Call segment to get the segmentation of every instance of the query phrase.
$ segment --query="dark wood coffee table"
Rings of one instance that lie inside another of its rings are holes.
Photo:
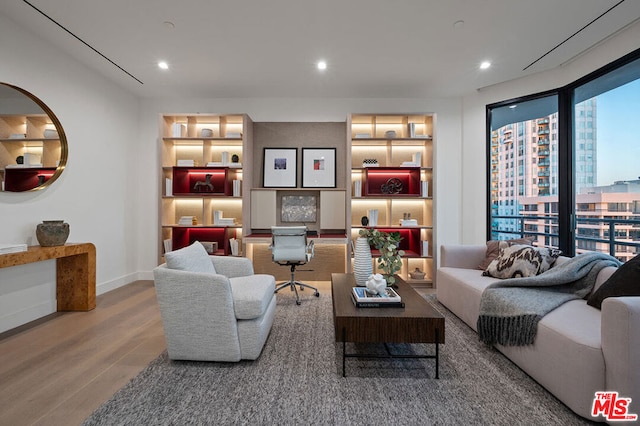
[[[443,316],[408,284],[397,277],[397,292],[405,304],[405,308],[357,308],[351,298],[352,287],[356,286],[353,274],[332,273],[332,294],[335,335],[336,342],[343,342],[343,377],[345,377],[345,365],[347,357],[362,358],[428,358],[435,359],[435,378],[439,379],[439,344],[445,342],[445,324]],[[387,343],[435,343],[435,355],[395,355],[390,353]],[[346,342],[363,343],[384,343],[387,348],[387,355],[375,354],[346,353]]]

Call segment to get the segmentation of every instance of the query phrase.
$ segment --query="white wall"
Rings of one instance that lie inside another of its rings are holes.
[[[640,21],[616,35],[606,40],[579,57],[557,69],[486,88],[464,98],[463,103],[462,156],[462,186],[461,190],[462,204],[461,218],[462,226],[461,233],[463,243],[472,244],[483,243],[486,239],[486,118],[486,105],[497,102],[562,87],[639,48],[640,32]]]
[[[72,59],[42,40],[25,31],[0,14],[0,81],[22,87],[37,96],[55,112],[67,135],[69,151],[67,166],[60,178],[50,187],[40,191],[21,193],[0,192],[0,243],[36,243],[35,228],[42,220],[63,219],[70,224],[69,242],[92,242],[97,247],[97,272],[98,294],[134,280],[137,276],[139,247],[135,231],[138,219],[136,154],[129,149],[137,143],[138,129],[138,99]],[[0,332],[55,311],[55,260],[0,270]]]

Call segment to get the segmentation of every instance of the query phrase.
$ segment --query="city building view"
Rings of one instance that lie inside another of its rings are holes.
[[[630,162],[623,158],[628,151],[624,147],[640,147],[640,135],[629,132],[621,133],[623,137],[604,137],[598,126],[599,101],[603,95],[574,104],[573,155],[574,160],[575,222],[575,252],[596,251],[610,254],[625,262],[640,253],[640,167],[637,156]],[[558,247],[558,113],[554,112],[538,118],[508,124],[491,131],[490,150],[490,166],[491,230],[492,239],[508,239],[534,235],[538,246]],[[602,151],[615,151],[616,155],[605,155]],[[634,90],[640,86],[637,81],[632,83]]]

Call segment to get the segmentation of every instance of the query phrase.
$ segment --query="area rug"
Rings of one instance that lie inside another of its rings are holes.
[[[440,378],[436,379],[433,359],[374,360],[370,359],[347,359],[347,378],[342,378],[342,345],[334,340],[330,288],[321,288],[321,298],[304,295],[300,306],[296,306],[294,294],[279,292],[274,325],[259,360],[234,363],[218,363],[169,361],[165,352],[84,421],[84,425],[436,425],[578,425],[590,423],[575,414],[497,351],[480,342],[475,332],[446,309],[431,295],[426,297],[446,318],[446,342],[440,350]],[[433,345],[392,345],[391,349],[399,353],[433,353]],[[351,352],[378,350],[378,345],[350,345],[346,348]]]

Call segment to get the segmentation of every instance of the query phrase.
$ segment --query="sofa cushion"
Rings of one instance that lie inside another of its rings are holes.
[[[632,259],[626,262],[617,269],[596,291],[592,293],[587,302],[589,305],[600,309],[603,300],[608,297],[629,296],[640,296],[640,254]]]
[[[260,317],[267,309],[271,300],[274,296],[275,288],[275,279],[273,276],[264,274],[257,274],[253,275],[230,278],[229,280],[231,287],[233,297],[235,317],[239,320],[247,320]]]
[[[532,245],[534,238],[532,237],[525,238],[506,240],[491,240],[486,243],[486,253],[485,257],[482,262],[478,265],[478,269],[485,271],[489,265],[492,261],[498,257],[500,249],[508,247],[512,245]]]
[[[208,273],[215,274],[216,272],[215,268],[207,252],[200,242],[197,241],[189,246],[173,251],[165,253],[165,259],[168,268],[193,272]]]
[[[556,259],[560,256],[561,252],[557,249],[544,247],[540,248],[527,245],[512,245],[505,248],[501,248],[498,257],[491,262],[483,274],[498,278],[504,278],[527,277],[534,276],[546,271],[552,266]]]

